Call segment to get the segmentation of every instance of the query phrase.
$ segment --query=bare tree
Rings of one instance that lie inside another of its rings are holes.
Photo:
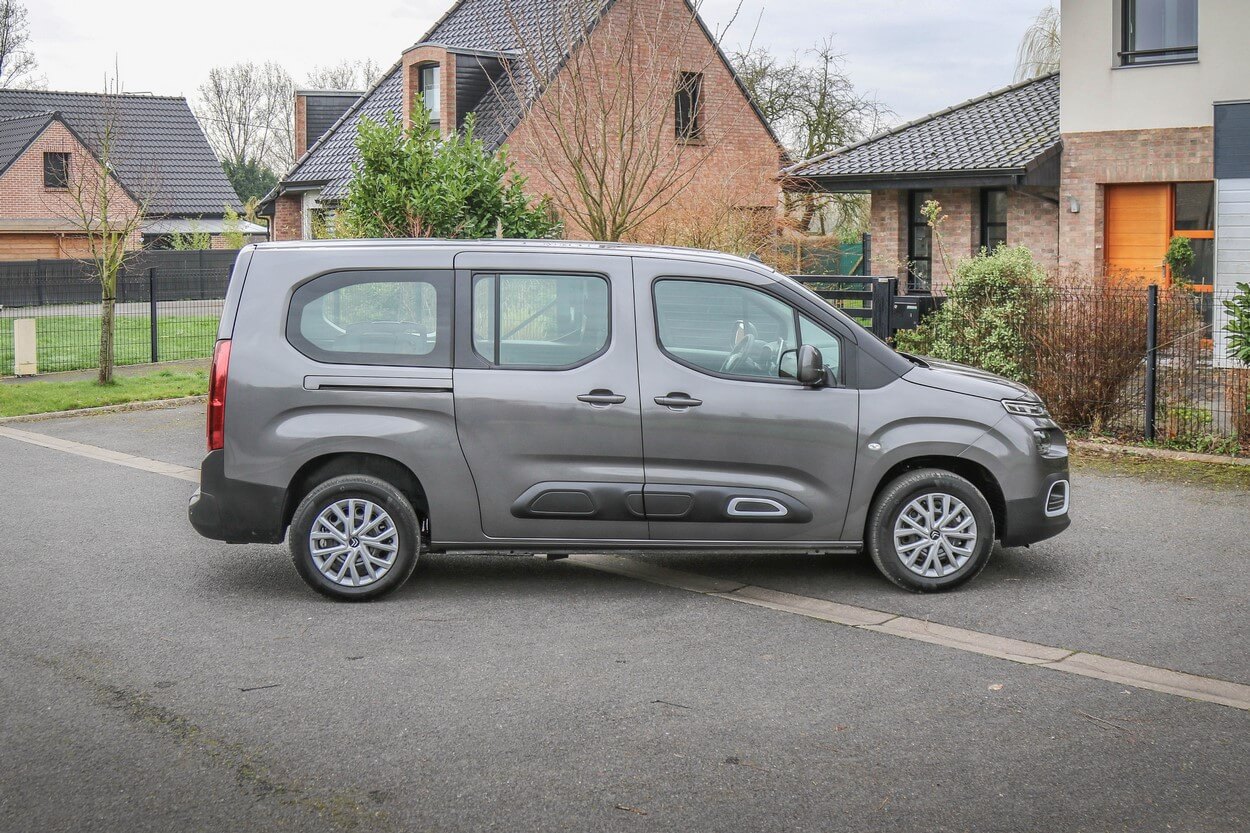
[[[206,81],[199,87],[196,112],[217,155],[226,165],[237,168],[249,163],[259,163],[273,170],[285,170],[293,160],[293,110],[294,86],[287,71],[277,63],[240,62],[230,66],[212,68]]]
[[[1025,31],[1017,51],[1015,79],[1018,82],[1052,73],[1059,70],[1061,37],[1060,12],[1054,5],[1047,5],[1037,16]]]
[[[115,308],[118,279],[127,261],[139,248],[140,231],[145,218],[148,198],[125,189],[113,174],[118,163],[120,142],[124,129],[120,106],[123,94],[120,83],[115,79],[107,83],[99,117],[94,122],[74,123],[95,158],[80,158],[78,153],[70,157],[70,167],[65,172],[65,189],[56,193],[58,212],[85,241],[88,261],[101,290],[101,303],[98,381],[101,385],[113,382],[114,357]],[[151,193],[151,189],[144,187],[145,194]]]
[[[809,159],[859,140],[880,130],[892,112],[872,95],[856,89],[846,69],[844,56],[834,48],[832,36],[810,49],[781,60],[766,50],[749,48],[733,54],[732,61],[739,76],[794,160]],[[868,201],[863,194],[819,194],[799,183],[791,183],[786,192],[787,212],[802,231],[811,231],[814,222],[832,213],[836,225],[847,227],[866,226]]]
[[[600,0],[553,3],[548,0],[505,0],[505,17],[520,56],[506,62],[496,90],[503,102],[526,114],[531,134],[520,141],[566,221],[594,240],[619,240],[632,234],[679,198],[720,144],[724,126],[704,117],[702,75],[720,58],[695,16],[695,7],[682,0],[666,0],[647,6],[634,0],[606,4]],[[675,123],[678,107],[683,107],[680,126]],[[684,105],[675,105],[676,96],[684,96]]]
[[[26,87],[41,88],[44,84],[43,76],[37,76],[38,62],[30,46],[28,11],[22,4],[11,0],[0,0],[0,88],[19,88]]]
[[[333,65],[317,66],[306,76],[305,83],[310,88],[328,90],[365,90],[380,78],[386,68],[371,58],[355,59],[345,59]]]

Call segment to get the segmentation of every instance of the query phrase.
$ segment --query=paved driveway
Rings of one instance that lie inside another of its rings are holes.
[[[1250,828],[1250,711],[1025,665],[536,558],[427,556],[405,588],[382,602],[357,607],[327,602],[303,588],[281,547],[223,545],[198,538],[185,521],[186,481],[0,437],[0,814],[4,830],[813,830],[1133,830],[1233,831]],[[1084,471],[1075,482],[1075,526],[1062,537],[1027,550],[1000,551],[976,583],[952,595],[912,596],[890,588],[862,558],[654,556],[640,562],[1225,680],[1250,684],[1250,495]],[[169,463],[195,466],[202,452],[202,411],[188,408],[25,424],[14,427]]]

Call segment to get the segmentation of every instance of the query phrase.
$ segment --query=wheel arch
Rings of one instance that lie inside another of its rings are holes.
[[[357,474],[370,475],[386,481],[400,490],[409,501],[422,524],[423,533],[428,533],[429,513],[429,503],[426,491],[420,480],[410,468],[401,462],[385,455],[363,452],[340,451],[319,456],[306,461],[294,474],[287,489],[283,513],[283,528],[288,527],[298,505],[316,485],[337,476]]]
[[[920,455],[897,462],[878,479],[868,505],[870,509],[865,515],[862,533],[866,541],[873,507],[884,489],[898,477],[908,472],[928,468],[943,470],[967,479],[983,494],[990,506],[993,515],[995,528],[999,531],[1005,529],[1006,515],[1006,503],[1002,488],[992,473],[982,465],[968,458],[944,455]]]

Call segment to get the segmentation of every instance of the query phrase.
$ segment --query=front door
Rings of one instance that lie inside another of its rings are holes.
[[[646,458],[645,502],[652,541],[789,542],[831,543],[840,540],[848,504],[857,443],[858,393],[839,384],[850,346],[845,339],[801,313],[771,287],[773,280],[737,267],[636,258],[635,280],[643,435]],[[820,348],[833,384],[818,388],[803,387],[794,380],[797,347],[807,342]]]
[[[590,254],[526,255],[477,251],[456,256],[456,343],[454,397],[458,435],[477,488],[483,531],[490,538],[513,540],[646,540],[647,526],[642,510],[643,467],[630,259]]]
[[[1106,185],[1105,190],[1105,254],[1108,275],[1132,277],[1147,283],[1167,284],[1167,278],[1164,268],[1164,256],[1168,247],[1171,230],[1170,218],[1172,186],[1166,183]]]

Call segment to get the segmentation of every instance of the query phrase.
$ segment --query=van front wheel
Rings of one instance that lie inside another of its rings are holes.
[[[310,587],[326,596],[345,601],[363,601],[379,597],[400,587],[414,571],[420,548],[419,521],[408,499],[389,482],[367,475],[345,475],[330,479],[317,486],[301,501],[292,518],[290,533],[290,549],[297,572]]]
[[[967,479],[941,469],[920,469],[903,474],[883,488],[871,508],[867,528],[867,548],[879,571],[896,585],[913,592],[933,592],[951,589],[975,577],[988,563],[996,536],[993,513],[984,495]]]

